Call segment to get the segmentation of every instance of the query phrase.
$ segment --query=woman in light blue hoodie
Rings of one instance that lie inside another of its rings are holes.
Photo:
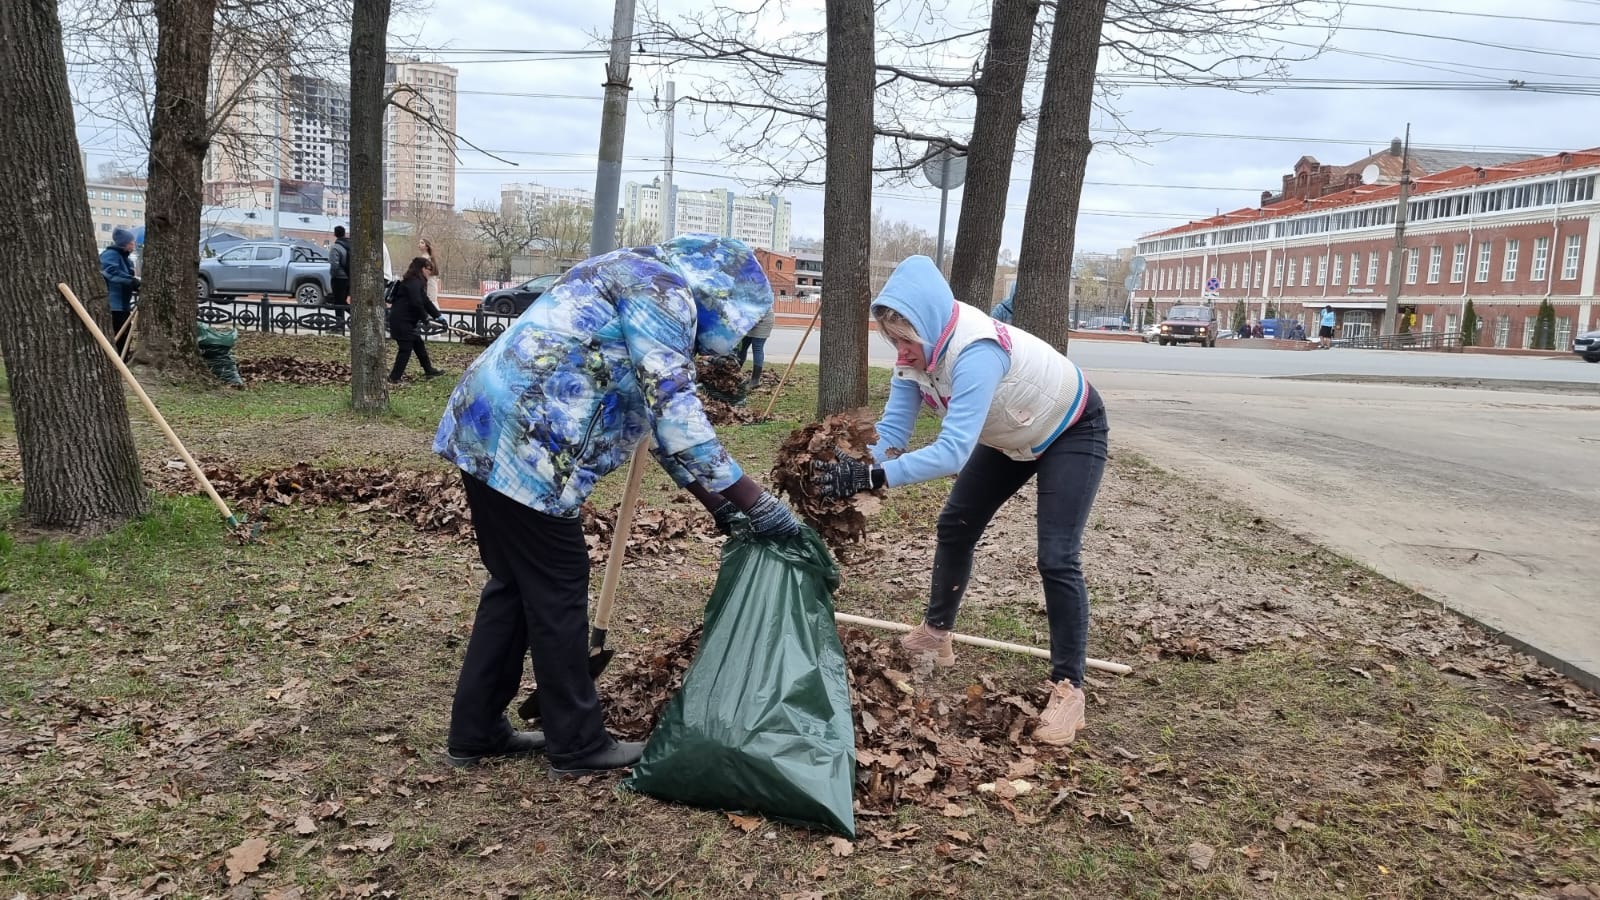
[[[467,369],[451,397],[433,443],[435,452],[462,470],[481,560],[489,571],[454,698],[448,746],[449,762],[463,767],[492,756],[524,756],[545,750],[557,774],[603,771],[636,763],[643,744],[617,742],[608,735],[588,665],[587,628],[588,551],[578,513],[600,477],[627,462],[639,442],[651,434],[655,458],[677,483],[701,500],[725,534],[740,511],[748,515],[754,535],[798,534],[801,526],[788,507],[745,475],[718,440],[696,394],[694,354],[726,355],[773,304],[772,291],[752,251],[738,240],[686,234],[659,245],[614,251],[576,265],[535,302]],[[524,655],[532,655],[545,733],[514,731],[504,713],[520,683]]]
[[[887,407],[877,426],[880,443],[872,448],[877,467],[837,454],[835,462],[816,462],[816,478],[825,494],[844,497],[865,489],[914,483],[955,474],[957,478],[938,521],[931,593],[924,622],[901,641],[912,652],[929,653],[943,666],[955,662],[951,635],[971,570],[975,546],[999,506],[1037,475],[1038,565],[1044,584],[1051,637],[1049,700],[1033,733],[1039,743],[1069,744],[1084,723],[1083,676],[1088,625],[1088,594],[1081,566],[1082,538],[1107,460],[1107,421],[1103,403],[1075,365],[1048,344],[957,300],[931,260],[917,255],[898,266],[871,308],[881,332],[899,351]],[[925,406],[943,419],[938,438],[928,446],[905,453],[919,407]]]

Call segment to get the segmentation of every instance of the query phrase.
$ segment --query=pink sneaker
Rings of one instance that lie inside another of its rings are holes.
[[[1085,695],[1082,689],[1073,687],[1069,681],[1064,680],[1058,683],[1047,683],[1049,694],[1047,706],[1039,717],[1039,723],[1033,731],[1033,737],[1036,742],[1053,745],[1063,745],[1071,743],[1080,729],[1085,726]]]
[[[902,636],[900,643],[905,650],[916,655],[932,655],[935,663],[940,666],[952,666],[955,661],[952,632],[936,629],[924,622],[912,631]]]

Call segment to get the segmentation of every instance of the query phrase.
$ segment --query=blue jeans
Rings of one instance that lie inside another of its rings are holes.
[[[760,371],[764,366],[764,348],[767,338],[761,338],[745,337],[741,342],[737,351],[737,357],[740,367],[744,365],[748,351],[753,361],[753,368]]]
[[[1103,403],[1091,387],[1088,405],[1077,423],[1060,435],[1038,459],[1017,461],[992,448],[979,445],[961,471],[938,519],[931,594],[925,617],[928,625],[945,630],[953,629],[964,592],[970,580],[975,546],[999,507],[1037,474],[1037,565],[1043,580],[1051,643],[1051,681],[1067,680],[1081,688],[1084,670],[1089,616],[1089,596],[1081,566],[1082,540],[1108,457],[1108,421]]]

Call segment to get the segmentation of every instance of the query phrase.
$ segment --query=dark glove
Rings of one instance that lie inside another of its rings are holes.
[[[135,276],[132,280],[132,291],[138,291],[142,285],[142,278]]]
[[[725,501],[712,512],[713,518],[718,531],[725,536],[732,536],[732,524],[737,517],[742,514],[736,505],[729,501]]]
[[[752,534],[764,537],[787,537],[799,534],[802,523],[784,503],[768,491],[763,491],[754,504],[745,512],[750,521]]]
[[[819,485],[821,495],[830,498],[847,498],[861,491],[883,486],[884,480],[883,470],[872,467],[836,449],[834,462],[813,459],[812,466],[813,470],[812,481]]]

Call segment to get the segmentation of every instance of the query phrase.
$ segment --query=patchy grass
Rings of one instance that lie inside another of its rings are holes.
[[[719,813],[673,806],[618,790],[615,778],[555,784],[532,762],[456,772],[439,761],[450,698],[482,575],[470,546],[347,509],[279,510],[260,541],[228,541],[202,497],[161,497],[150,517],[94,540],[62,541],[0,530],[0,887],[3,896],[228,895],[227,853],[250,838],[265,839],[273,855],[243,883],[258,896],[334,896],[743,897],[747,896],[1420,897],[1536,896],[1600,879],[1600,729],[1577,693],[1406,591],[1189,486],[1152,462],[1119,452],[1109,472],[1085,553],[1095,604],[1091,654],[1134,663],[1132,677],[1092,676],[1088,731],[1011,811],[974,795],[964,819],[913,806],[861,822],[866,836],[843,858],[819,835],[770,823],[745,834]],[[201,453],[249,470],[304,458],[322,464],[432,465],[426,444],[449,385],[438,381],[403,388],[394,417],[374,425],[344,413],[342,389],[274,386],[239,392],[162,389],[159,401]],[[837,605],[843,610],[913,622],[926,596],[934,517],[946,485],[892,492],[877,533],[850,555]],[[1048,641],[1032,553],[1031,499],[1021,495],[1003,510],[981,548],[961,627],[1039,646]],[[624,664],[670,630],[696,621],[715,575],[716,545],[690,538],[675,556],[639,560],[626,569],[611,638]],[[955,703],[981,675],[1019,690],[1043,676],[1041,661],[960,648],[957,667],[919,679],[915,689],[931,703]],[[816,367],[805,367],[771,423],[721,429],[732,452],[759,478],[787,430],[810,414]],[[646,503],[671,503],[668,482],[652,471]],[[0,483],[0,510],[15,510],[19,489]],[[871,832],[911,832],[891,851]],[[606,480],[597,502],[612,502],[621,477]],[[335,354],[335,340],[307,342]]]

